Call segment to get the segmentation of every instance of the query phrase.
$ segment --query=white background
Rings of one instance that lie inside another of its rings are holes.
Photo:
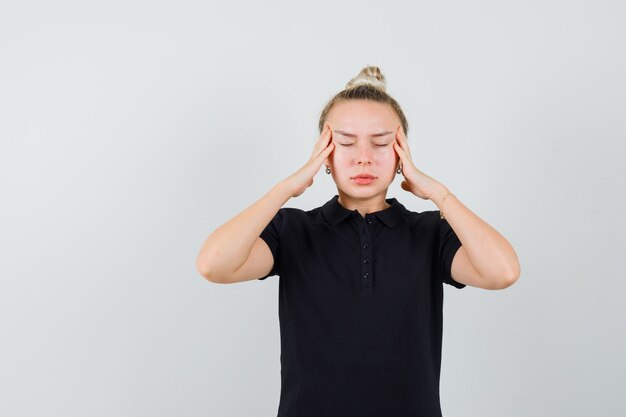
[[[409,140],[415,166],[447,186],[469,208],[505,236],[518,252],[523,272],[516,285],[502,291],[445,287],[441,404],[444,416],[566,416],[617,415],[624,412],[624,271],[626,115],[625,5],[617,1],[330,2],[76,1],[0,1],[0,416],[275,416],[280,389],[277,277],[231,285],[209,283],[196,272],[194,261],[207,234],[250,205],[307,161],[317,136],[318,116],[327,101],[366,65],[378,65],[387,78],[388,92],[400,102],[409,120]],[[335,185],[322,169],[307,192],[284,205],[308,210],[324,203],[336,193]],[[413,211],[434,210],[436,206],[400,189],[400,175],[387,192]]]

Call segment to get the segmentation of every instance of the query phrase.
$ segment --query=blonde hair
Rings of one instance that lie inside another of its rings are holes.
[[[389,104],[398,116],[405,134],[408,136],[408,122],[399,104],[386,91],[386,83],[385,78],[378,67],[374,66],[366,66],[361,70],[357,76],[353,78],[347,83],[345,88],[334,96],[326,105],[321,113],[318,126],[320,134],[322,133],[327,117],[334,105],[351,100],[366,100]]]

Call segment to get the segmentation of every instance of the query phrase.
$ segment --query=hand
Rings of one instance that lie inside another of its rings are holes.
[[[307,188],[313,184],[313,177],[318,173],[321,166],[326,157],[331,153],[335,146],[331,139],[332,137],[332,131],[329,125],[327,125],[315,144],[313,151],[309,160],[306,164],[293,174],[284,180],[288,188],[292,193],[292,197],[296,197],[302,194]]]
[[[401,125],[396,133],[396,139],[392,144],[401,161],[402,173],[405,179],[401,184],[401,188],[412,193],[422,199],[431,199],[434,195],[443,185],[416,168],[412,161],[409,147]]]

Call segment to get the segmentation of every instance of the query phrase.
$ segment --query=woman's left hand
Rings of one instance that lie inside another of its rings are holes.
[[[393,142],[393,146],[400,159],[402,168],[402,174],[405,179],[401,184],[402,189],[410,192],[423,199],[430,199],[434,194],[440,190],[443,185],[431,177],[416,168],[412,161],[409,147],[401,125],[396,133],[396,140]]]

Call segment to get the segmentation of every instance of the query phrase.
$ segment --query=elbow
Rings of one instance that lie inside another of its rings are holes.
[[[218,283],[218,281],[212,271],[210,267],[205,263],[203,263],[198,260],[197,259],[195,265],[197,273],[201,276],[206,280],[210,282],[217,283]]]
[[[210,274],[208,270],[202,266],[196,263],[196,270],[201,277],[208,281],[212,281]]]
[[[512,269],[511,273],[505,274],[506,278],[502,280],[502,282],[498,289],[505,289],[511,286],[516,283],[519,278],[521,270],[519,263]]]

